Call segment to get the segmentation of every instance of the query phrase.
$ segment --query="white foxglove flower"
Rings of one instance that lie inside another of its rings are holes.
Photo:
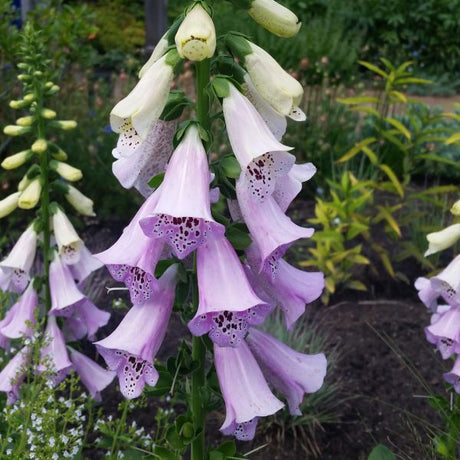
[[[428,234],[427,237],[429,244],[428,250],[424,254],[425,257],[429,255],[433,254],[448,248],[456,243],[460,238],[460,224],[454,224],[440,231]]]
[[[175,41],[178,52],[181,58],[186,58],[192,61],[200,61],[213,56],[216,48],[216,36],[214,24],[211,18],[205,9],[197,2],[187,14],[179,28],[175,36]]]
[[[169,46],[169,42],[167,37],[169,30],[159,41],[155,47],[149,59],[140,70],[138,75],[140,79],[144,76],[148,69],[156,62],[166,53]]]
[[[80,248],[82,244],[82,241],[76,232],[70,221],[63,211],[58,208],[52,217],[55,238],[59,249],[59,253],[62,259],[65,263],[70,265],[78,262],[80,258]]]

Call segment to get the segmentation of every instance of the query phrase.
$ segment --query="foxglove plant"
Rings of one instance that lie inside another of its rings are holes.
[[[0,201],[0,216],[4,217],[17,208],[28,210],[38,207],[36,217],[20,237],[7,257],[0,262],[0,289],[21,294],[0,322],[0,342],[5,348],[10,341],[24,341],[26,345],[0,372],[0,391],[6,391],[8,403],[12,403],[20,396],[22,383],[26,376],[32,377],[44,372],[52,385],[58,385],[73,368],[80,373],[83,383],[88,386],[88,380],[79,363],[89,358],[74,359],[75,365],[69,358],[66,346],[66,340],[78,341],[86,335],[93,340],[97,330],[108,322],[110,314],[98,309],[82,291],[84,281],[91,272],[103,266],[85,246],[62,207],[56,200],[65,199],[80,215],[93,216],[93,202],[70,183],[80,180],[82,175],[80,170],[66,163],[67,156],[57,144],[48,140],[51,136],[56,137],[56,131],[73,129],[77,123],[71,120],[56,120],[57,113],[46,107],[50,98],[59,91],[59,87],[47,79],[47,71],[50,61],[44,59],[45,49],[40,36],[29,23],[23,32],[22,61],[18,66],[23,73],[18,78],[23,84],[24,98],[10,102],[10,108],[29,111],[29,115],[18,118],[15,125],[6,126],[3,130],[5,134],[13,136],[32,136],[32,144],[30,149],[9,156],[2,161],[2,167],[8,170],[30,165],[23,178],[18,185],[18,191]],[[92,386],[88,389],[95,397],[104,386]],[[110,383],[107,376],[103,382]]]
[[[133,306],[111,335],[95,343],[109,368],[117,373],[122,394],[129,399],[138,397],[146,386],[158,386],[152,392],[163,394],[179,385],[190,407],[182,420],[192,431],[187,435],[177,424],[175,436],[185,449],[191,441],[191,460],[201,460],[208,457],[205,441],[205,417],[212,399],[211,380],[215,368],[226,408],[226,418],[220,430],[241,440],[254,438],[258,418],[273,414],[284,406],[273,394],[270,385],[286,398],[292,413],[298,414],[304,393],[317,391],[322,385],[326,371],[326,357],[322,354],[308,356],[290,349],[257,329],[276,307],[284,310],[289,328],[300,318],[307,304],[318,298],[324,286],[323,273],[301,271],[283,259],[287,251],[298,239],[311,237],[314,229],[297,226],[286,214],[286,210],[316,169],[311,163],[296,166],[292,148],[281,141],[287,126],[287,118],[302,121],[306,118],[299,108],[303,95],[303,87],[267,53],[237,33],[228,33],[217,39],[210,4],[202,0],[192,2],[161,39],[150,58],[140,71],[138,84],[111,112],[111,127],[119,134],[113,171],[124,188],[136,187],[146,199],[116,243],[96,257],[108,267],[113,278],[128,288]],[[250,16],[276,35],[287,37],[294,35],[301,26],[294,14],[272,0],[239,1],[235,3],[247,10]],[[168,361],[168,368],[153,362],[163,340],[170,317],[177,312],[192,334],[192,347],[184,342],[176,359]],[[181,59],[191,61],[195,71],[196,93],[188,96],[169,89]],[[213,122],[218,119],[224,122],[233,154],[208,160],[212,142]],[[195,119],[177,123],[184,105],[195,115]],[[218,212],[224,202],[227,198],[233,220]],[[212,350],[215,367],[206,364]],[[163,383],[170,375],[170,386]],[[223,108],[213,113],[218,104]]]

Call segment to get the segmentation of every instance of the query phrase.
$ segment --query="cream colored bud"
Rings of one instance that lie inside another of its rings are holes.
[[[428,234],[427,237],[429,244],[428,250],[425,252],[424,257],[438,252],[448,248],[454,245],[460,238],[460,224],[454,224],[440,231]]]
[[[80,180],[83,176],[81,170],[78,169],[71,166],[66,163],[55,160],[50,161],[50,167],[56,171],[60,176],[67,180],[72,182]]]
[[[20,74],[17,76],[18,80],[23,81],[29,81],[31,80],[31,76],[26,74]]]
[[[38,139],[32,144],[31,149],[33,153],[40,154],[45,153],[48,147],[47,142],[45,139]]]
[[[27,173],[21,180],[18,184],[18,191],[23,191],[30,183],[31,181],[32,180],[27,177]]]
[[[216,48],[216,37],[214,24],[211,18],[205,9],[200,4],[196,4],[188,13],[179,28],[175,36],[175,41],[178,52],[181,58],[186,58],[192,61],[200,61],[213,56]]]
[[[454,203],[455,204],[451,207],[450,211],[453,215],[458,216],[460,216],[460,200],[459,200]]]
[[[18,203],[19,208],[24,209],[31,209],[36,206],[40,199],[42,187],[40,177],[36,177],[38,178],[33,179],[30,183],[21,194],[19,198]]]
[[[52,88],[54,85],[55,84],[51,81],[49,81],[45,83],[45,88],[48,89]]]
[[[55,111],[50,109],[44,108],[43,110],[42,108],[41,114],[45,119],[50,120],[54,119],[57,115]]]
[[[59,150],[56,152],[52,153],[52,157],[56,159],[57,160],[61,161],[65,161],[68,159],[68,155],[63,150]]]
[[[96,214],[94,213],[93,206],[94,204],[92,200],[83,194],[77,189],[69,184],[68,184],[68,192],[65,196],[69,203],[81,214],[85,216],[95,216]]]
[[[18,205],[19,196],[21,195],[21,192],[16,192],[1,200],[0,201],[0,218],[2,218],[8,215],[16,209]]]
[[[22,165],[31,158],[32,154],[32,150],[26,150],[17,153],[13,155],[7,157],[2,161],[1,165],[4,169],[9,170],[11,170],[21,166]]]
[[[296,35],[302,25],[295,14],[287,8],[273,0],[254,0],[252,3],[248,13],[256,22],[272,33],[278,36],[287,38]]]
[[[32,126],[34,122],[34,117],[32,116],[26,116],[24,117],[19,118],[16,120],[16,124],[23,127]]]
[[[31,131],[31,127],[29,126],[28,126],[6,125],[3,130],[4,134],[12,136],[19,136],[27,133]]]
[[[35,101],[35,95],[32,93],[30,93],[24,96],[24,101],[28,102],[26,103],[30,103],[34,101]]]
[[[21,109],[27,107],[30,103],[24,100],[11,100],[9,103],[10,108],[15,109]]]
[[[52,126],[56,127],[63,130],[71,130],[76,128],[77,126],[77,122],[74,120],[57,120],[59,121],[54,121],[52,122]]]
[[[49,95],[53,95],[57,93],[60,89],[61,88],[57,85],[53,85],[47,90],[47,94]]]

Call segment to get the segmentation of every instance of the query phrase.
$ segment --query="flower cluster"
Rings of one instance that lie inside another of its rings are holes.
[[[427,340],[436,346],[443,359],[455,358],[454,366],[450,372],[444,374],[444,379],[453,386],[456,392],[460,394],[460,255],[457,255],[444,270],[429,279],[422,277],[418,278],[415,283],[419,297],[432,314],[431,323],[425,330]],[[460,224],[456,223],[440,231],[427,235],[429,247],[425,255],[433,254],[448,248],[460,240]],[[460,201],[456,202],[451,209],[452,215],[459,216]]]
[[[303,95],[302,86],[278,65],[269,54],[240,35],[229,34],[217,44],[211,12],[205,2],[196,2],[187,9],[184,16],[167,32],[140,73],[137,85],[111,112],[111,128],[120,135],[114,154],[113,170],[123,187],[136,187],[146,199],[116,243],[96,257],[107,266],[113,278],[127,287],[133,306],[112,334],[95,344],[111,370],[117,373],[122,394],[129,399],[139,397],[145,385],[155,386],[160,377],[153,363],[163,339],[173,308],[178,274],[183,267],[196,276],[197,302],[187,325],[195,337],[206,335],[213,341],[215,366],[227,412],[221,431],[242,440],[253,439],[258,417],[274,414],[284,405],[272,392],[269,384],[287,399],[291,413],[297,415],[304,393],[318,391],[327,372],[324,354],[306,355],[295,351],[257,328],[276,307],[283,311],[288,329],[303,315],[305,304],[319,298],[324,286],[324,278],[321,272],[304,272],[291,265],[282,257],[298,239],[311,237],[314,229],[298,226],[286,214],[286,210],[316,169],[312,164],[296,165],[291,147],[280,142],[286,128],[286,116],[299,122],[306,119],[299,106]],[[198,73],[201,62],[214,57],[217,49],[219,54],[210,66],[220,75],[213,78],[211,86],[222,107],[222,113],[233,155],[224,159],[233,172],[226,174],[223,160],[209,165],[206,149],[210,138],[199,101],[196,105],[197,121],[184,122],[176,132],[178,111],[170,108],[172,84],[177,63],[182,59],[194,60]],[[274,2],[255,0],[246,9],[255,20],[280,36],[293,36],[300,27],[294,14]],[[212,202],[221,199],[220,192],[227,198],[232,220],[211,211]],[[228,231],[232,226],[240,229],[250,244],[234,245]],[[232,78],[225,76],[225,66],[233,68]]]

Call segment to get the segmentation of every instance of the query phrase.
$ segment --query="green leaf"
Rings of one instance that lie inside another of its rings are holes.
[[[221,163],[221,166],[222,170],[227,177],[235,179],[239,178],[241,172],[241,168],[237,160],[234,156],[227,156],[222,159]]]
[[[401,85],[404,84],[430,84],[435,83],[431,80],[426,79],[411,77],[404,77],[402,78],[398,78],[396,79],[396,83]]]
[[[160,459],[161,460],[179,460],[182,458],[178,455],[177,455],[168,449],[164,447],[157,445],[156,444],[152,451],[152,455],[156,458]]]
[[[157,383],[155,387],[145,386],[146,392],[149,396],[159,397],[167,395],[171,389],[173,380],[171,374],[164,368],[160,370],[156,364],[156,366],[159,376]]]
[[[396,457],[385,445],[379,444],[378,445],[374,447],[368,457],[368,460],[396,460]]]
[[[161,172],[149,180],[148,183],[149,187],[155,189],[159,187],[163,181],[165,173],[166,172]]]
[[[378,140],[374,137],[370,137],[363,140],[355,144],[355,146],[347,152],[347,153],[337,160],[338,163],[342,163],[352,158],[361,151],[363,147],[367,146],[377,141]]]
[[[389,60],[383,57],[380,58],[380,59],[390,71],[395,71],[395,67],[393,66]]]
[[[364,61],[358,61],[359,63],[368,69],[381,76],[385,79],[389,78],[388,77],[388,74],[378,67],[368,62]]]
[[[447,139],[446,138],[445,144],[449,145],[457,142],[460,141],[460,132],[457,133],[451,136]]]
[[[337,98],[337,102],[344,104],[365,104],[369,103],[374,104],[380,104],[380,99],[376,97],[370,96],[356,96],[358,97],[342,98]]]
[[[389,117],[385,118],[385,122],[386,121],[392,125],[400,132],[409,140],[411,139],[411,134],[409,130],[399,121],[391,117]]]
[[[240,226],[234,224],[229,226],[226,230],[225,235],[235,249],[239,250],[243,250],[247,248],[251,244],[252,240],[247,230],[243,230]]]
[[[386,164],[382,164],[378,166],[387,176],[390,180],[398,194],[402,197],[404,196],[404,191],[402,185],[391,168],[387,165]]]
[[[368,113],[373,115],[378,118],[381,118],[380,113],[375,108],[367,106],[357,105],[359,106],[350,107],[349,110],[352,111],[360,111]]]
[[[389,95],[398,101],[403,103],[407,103],[408,102],[406,96],[402,93],[398,91],[394,90],[389,92]]]
[[[349,226],[347,231],[346,238],[348,240],[350,240],[354,238],[358,235],[368,230],[369,226],[365,224],[363,224],[359,222],[352,222]]]
[[[419,159],[447,164],[454,167],[458,168],[460,164],[456,161],[443,157],[439,156],[435,154],[423,154],[418,156]]]
[[[381,215],[387,222],[394,231],[400,238],[402,236],[400,227],[389,210],[387,208],[378,205],[377,207],[379,210],[379,215]]]
[[[361,282],[357,280],[353,280],[351,281],[347,281],[345,284],[346,287],[350,289],[362,291],[367,291],[367,287]]]

